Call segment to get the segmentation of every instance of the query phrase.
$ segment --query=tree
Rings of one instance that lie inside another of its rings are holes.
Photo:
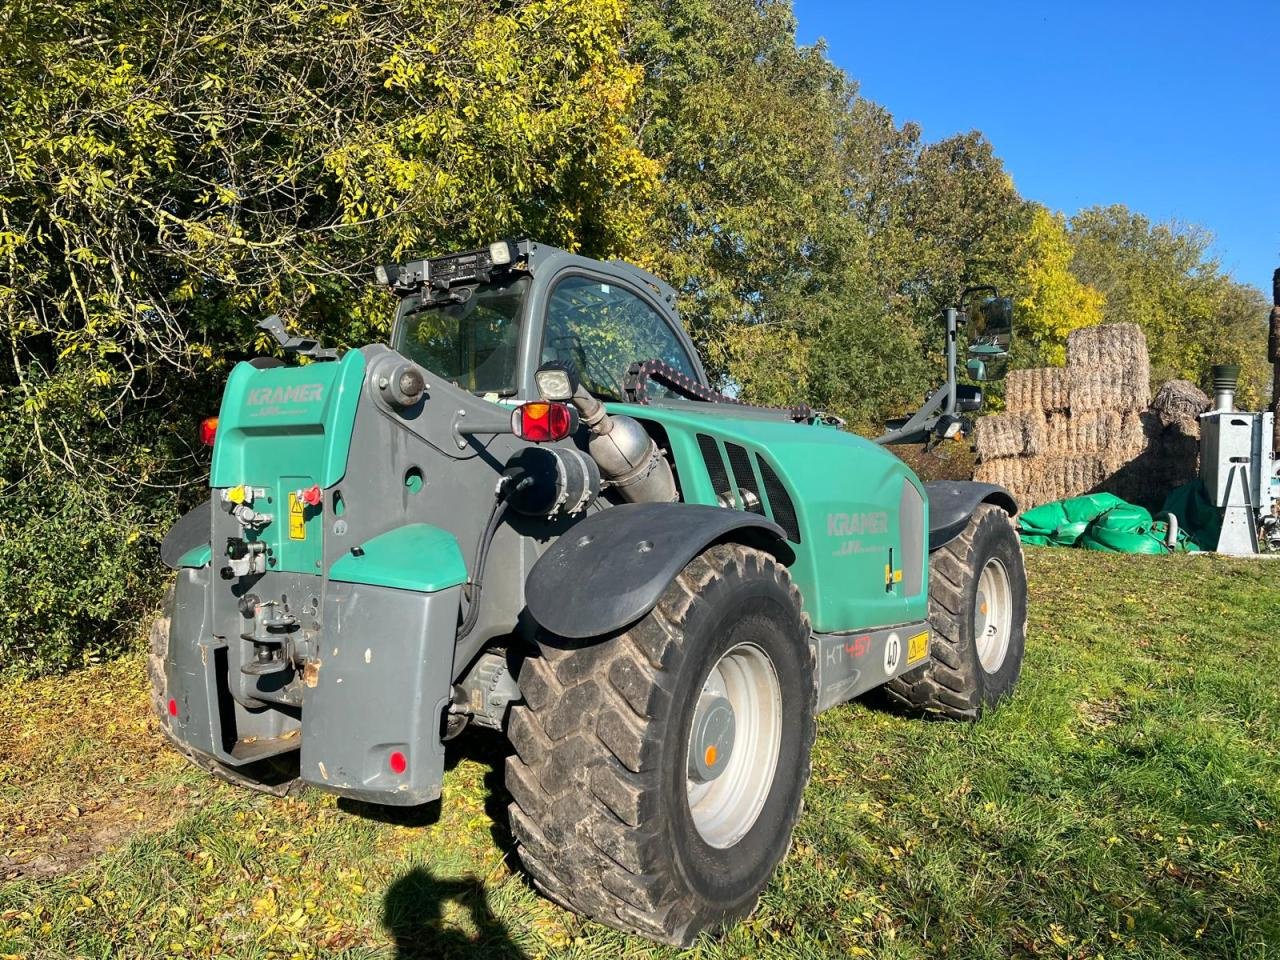
[[[1247,408],[1258,408],[1266,394],[1265,300],[1260,290],[1233,281],[1208,254],[1211,236],[1201,229],[1172,223],[1156,224],[1120,205],[1087,209],[1069,220],[1069,232],[1075,251],[1072,263],[1073,274],[1105,295],[1104,322],[1135,322],[1145,333],[1151,353],[1153,376],[1159,381],[1182,377],[1207,386],[1210,366],[1217,363],[1239,363],[1242,370],[1238,403]]]
[[[1074,251],[1062,216],[1036,206],[1026,235],[1013,288],[1017,295],[1018,343],[1029,343],[1026,366],[1066,364],[1066,338],[1073,329],[1097,325],[1102,321],[1105,298],[1098,291],[1077,279],[1070,269]]]
[[[642,72],[621,57],[621,0],[395,0],[370,6],[291,0],[265,5],[242,0],[164,6],[136,0],[15,0],[0,9],[0,135],[0,309],[6,345],[0,370],[0,557],[0,660],[66,662],[76,647],[121,634],[152,603],[162,581],[154,573],[155,534],[173,517],[184,487],[198,487],[205,462],[190,443],[197,414],[213,410],[227,363],[253,344],[253,321],[271,310],[341,343],[367,343],[385,329],[390,306],[366,282],[373,264],[403,255],[525,233],[605,255],[628,248],[644,226],[658,165],[637,149],[628,114]]]

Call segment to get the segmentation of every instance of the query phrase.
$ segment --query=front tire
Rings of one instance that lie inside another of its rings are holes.
[[[539,654],[524,661],[519,678],[525,704],[514,709],[509,733],[515,751],[507,766],[511,824],[522,860],[540,889],[567,908],[616,928],[684,946],[700,932],[732,923],[750,913],[778,863],[787,852],[809,774],[815,727],[816,688],[807,620],[787,571],[766,553],[730,544],[713,547],[691,562],[668,588],[650,614],[622,633],[586,641],[542,637]]]
[[[932,630],[930,662],[885,684],[890,699],[908,708],[950,719],[975,719],[1012,693],[1020,673],[1025,648],[1027,586],[1021,546],[1010,515],[997,505],[980,504],[961,535],[929,556],[929,613]]]

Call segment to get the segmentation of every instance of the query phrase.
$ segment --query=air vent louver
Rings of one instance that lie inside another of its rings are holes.
[[[725,447],[735,484],[740,492],[741,505],[744,509],[764,515],[764,509],[751,461],[751,457],[745,448],[739,445],[726,442]]]
[[[798,544],[802,541],[798,521],[793,503],[785,487],[767,461],[762,457],[757,460],[773,520],[782,527],[790,541]]]

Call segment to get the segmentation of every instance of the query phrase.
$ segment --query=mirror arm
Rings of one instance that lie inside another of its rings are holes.
[[[922,436],[927,436],[941,417],[947,415],[948,397],[951,396],[951,404],[954,405],[954,377],[950,382],[939,387],[925,402],[902,426],[886,432],[873,441],[879,445],[888,445],[917,440]]]

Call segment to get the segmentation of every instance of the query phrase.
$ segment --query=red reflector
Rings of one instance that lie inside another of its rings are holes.
[[[407,768],[407,761],[403,753],[399,751],[393,751],[389,757],[389,766],[392,772],[396,774],[403,774]]]
[[[199,437],[200,441],[203,445],[210,446],[214,445],[219,419],[217,416],[205,418],[200,424],[199,429]]]
[[[176,717],[178,714],[178,706],[175,698],[169,698],[167,706],[168,712],[171,717]]]
[[[533,442],[545,442],[563,439],[571,433],[573,428],[573,416],[570,408],[566,403],[535,401],[518,406],[513,414],[513,429],[516,435],[522,439]]]

